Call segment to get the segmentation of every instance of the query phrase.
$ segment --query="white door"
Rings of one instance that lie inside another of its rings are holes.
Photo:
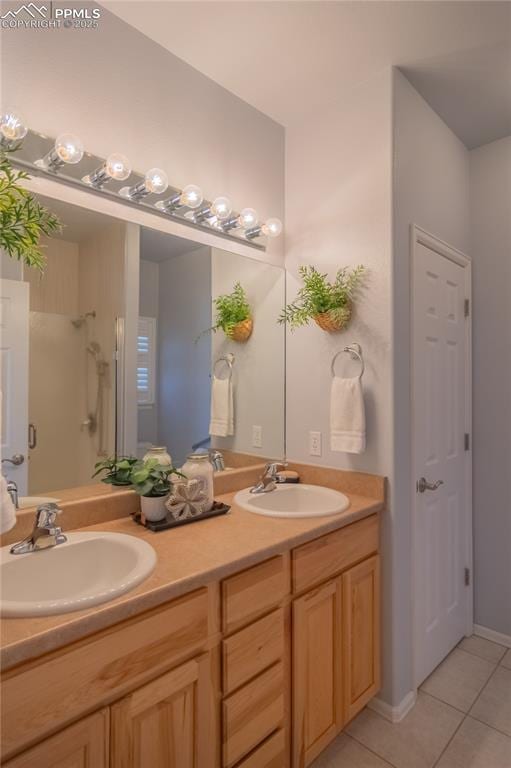
[[[5,476],[17,483],[20,495],[26,495],[28,480],[28,371],[29,349],[29,284],[21,281],[2,279],[0,283],[0,326],[1,384],[2,402],[1,423],[2,469]]]
[[[466,311],[470,288],[470,262],[463,255],[428,236],[422,236],[416,227],[413,254],[413,383],[412,388],[414,469],[414,555],[415,681],[417,686],[425,679],[467,632],[472,620],[470,579],[471,545],[470,456],[467,443],[470,412],[470,326]]]

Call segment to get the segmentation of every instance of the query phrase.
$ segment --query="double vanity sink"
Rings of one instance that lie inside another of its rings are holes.
[[[86,533],[78,532],[67,533],[65,542],[44,550],[12,555],[9,546],[0,549],[0,614],[5,617],[47,616],[81,610],[110,601],[133,589],[150,575],[156,565],[157,557],[155,550],[146,540],[124,533],[99,531]],[[234,497],[234,504],[251,513],[276,518],[309,518],[335,515],[345,511],[350,505],[349,499],[342,493],[326,487],[304,484],[284,484],[267,493],[252,494],[249,489],[240,490]]]

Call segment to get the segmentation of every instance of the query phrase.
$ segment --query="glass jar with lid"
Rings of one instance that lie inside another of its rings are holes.
[[[172,459],[165,446],[151,446],[147,451],[143,457],[143,461],[151,459],[157,459],[159,464],[163,466],[172,466]]]
[[[187,459],[181,470],[188,480],[195,479],[203,479],[204,483],[204,491],[207,496],[207,508],[203,511],[209,511],[213,505],[214,497],[214,482],[213,484],[214,473],[212,465],[209,459],[209,453],[192,453],[187,456]]]

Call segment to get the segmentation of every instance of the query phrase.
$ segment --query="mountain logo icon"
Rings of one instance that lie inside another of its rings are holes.
[[[0,17],[2,19],[12,18],[16,20],[19,15],[24,13],[34,19],[42,18],[46,18],[47,7],[43,5],[39,6],[32,2],[21,6],[17,9],[8,11]]]

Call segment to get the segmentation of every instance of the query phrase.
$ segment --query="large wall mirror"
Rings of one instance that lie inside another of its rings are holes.
[[[2,468],[5,475],[17,482],[21,497],[43,496],[58,490],[96,483],[92,476],[95,463],[117,453],[141,457],[153,446],[165,446],[178,467],[192,450],[220,450],[226,469],[285,456],[284,415],[285,340],[283,327],[276,322],[285,300],[285,270],[249,257],[111,217],[58,200],[39,197],[63,222],[62,233],[44,241],[47,264],[43,275],[2,258]],[[252,328],[248,339],[235,340],[221,330],[211,331],[216,321],[215,298],[232,293],[236,285],[241,286],[251,310]]]

